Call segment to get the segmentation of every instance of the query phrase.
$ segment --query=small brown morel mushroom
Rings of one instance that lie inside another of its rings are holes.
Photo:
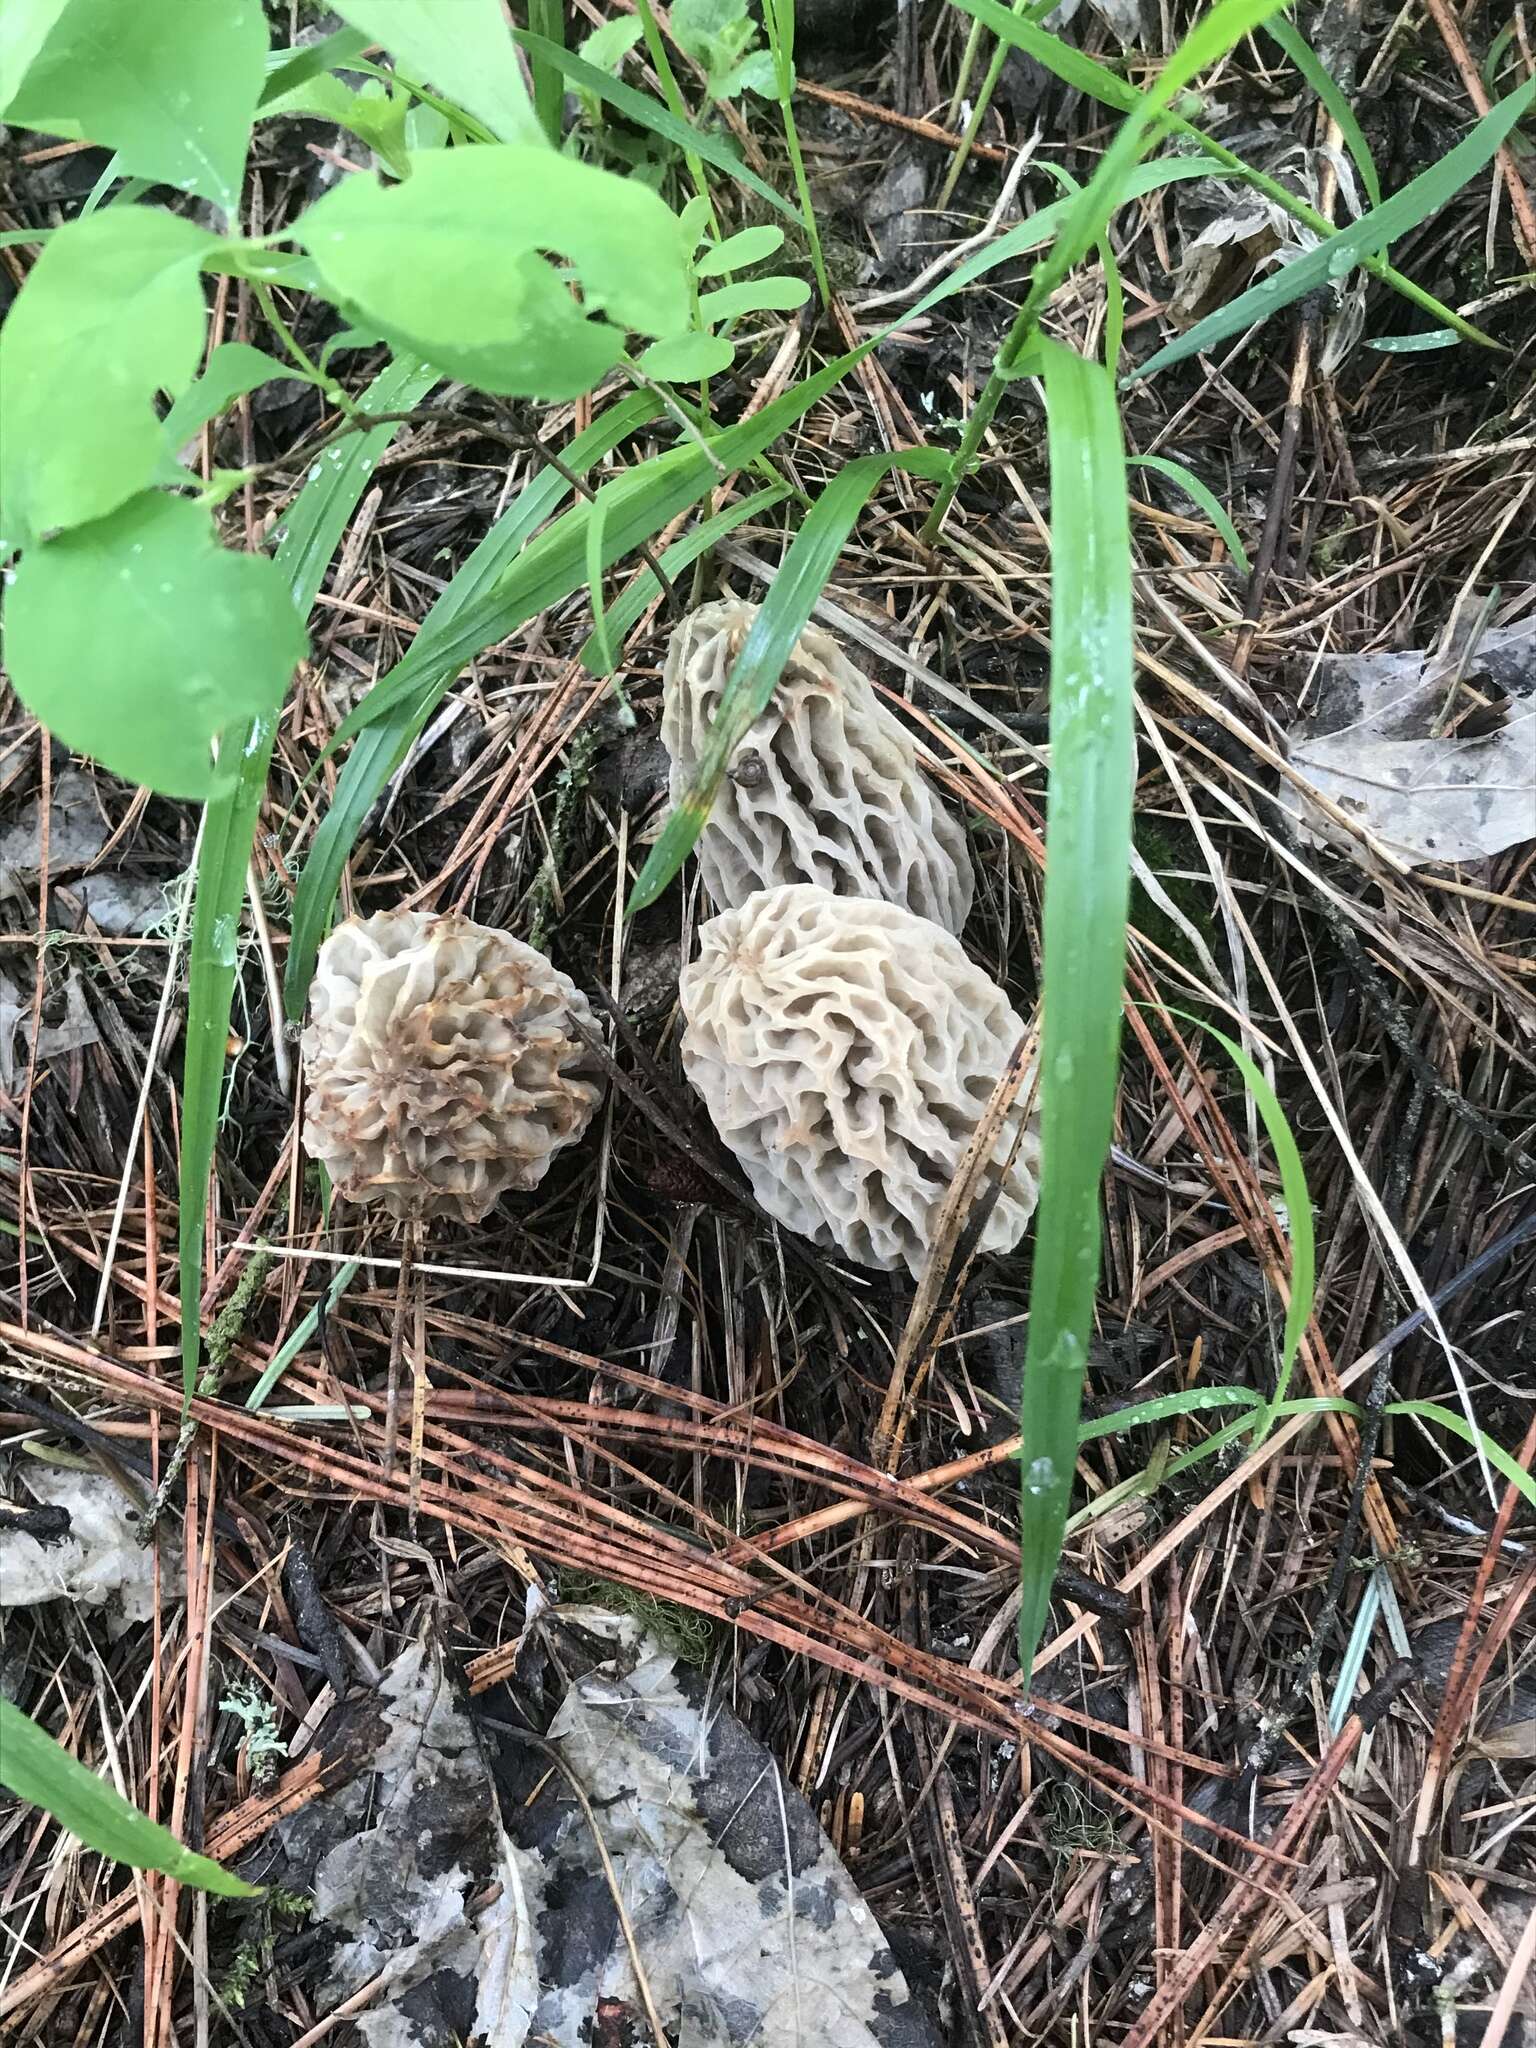
[[[942,1203],[1001,1074],[1026,1028],[1001,990],[969,960],[953,936],[896,904],[834,896],[813,885],[766,889],[703,925],[699,958],[682,975],[683,1063],[719,1134],[743,1165],[759,1203],[780,1222],[864,1265],[923,1273]],[[985,1228],[983,1249],[1003,1252],[1018,1244],[1035,1205],[1039,1146],[1031,1124]],[[1032,1091],[1027,1083],[1002,1121],[992,1156],[1006,1162]]]
[[[593,1015],[583,994],[541,954],[513,937],[455,915],[401,910],[345,921],[320,948],[303,1048],[309,1091],[303,1141],[346,1199],[379,1204],[400,1220],[454,1219],[477,1223],[505,1190],[535,1188],[555,1152],[582,1136],[603,1093],[602,1071],[572,1022],[593,1030]]]
[[[966,833],[923,776],[911,737],[829,635],[807,627],[786,665],[772,701],[737,748],[696,846],[706,888],[719,909],[738,907],[756,890],[799,882],[814,883],[839,896],[885,899],[959,933],[975,893]],[[694,778],[725,687],[757,608],[735,599],[704,606],[682,622],[671,637],[665,671],[662,733],[671,761],[671,800],[680,803]]]

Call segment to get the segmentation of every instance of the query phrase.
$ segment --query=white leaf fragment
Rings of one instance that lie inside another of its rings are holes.
[[[1536,835],[1536,625],[1525,624],[1483,636],[1470,662],[1418,652],[1338,658],[1322,664],[1319,709],[1290,734],[1290,762],[1306,787],[1282,784],[1281,800],[1311,838],[1359,851],[1357,843],[1307,793],[1324,798],[1405,867],[1483,860]]]

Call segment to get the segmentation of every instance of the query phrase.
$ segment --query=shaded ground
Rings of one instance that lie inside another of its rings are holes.
[[[6,1688],[92,1759],[188,1834],[245,1849],[266,1832],[231,1690],[254,1686],[286,1743],[434,1623],[471,1692],[505,1678],[528,1586],[631,1589],[690,1611],[708,1681],[809,1796],[951,2041],[1478,2041],[1526,1965],[1535,1888],[1531,1513],[1462,1439],[1410,1419],[1287,1421],[1246,1464],[1234,1445],[1143,1490],[1226,1420],[1222,1413],[1094,1438],[1079,1461],[1080,1516],[1028,1727],[1019,1720],[1010,1527],[1028,1251],[977,1270],[918,1346],[899,1397],[899,1488],[882,1480],[876,1435],[911,1290],[775,1240],[714,1143],[676,1068],[675,976],[699,911],[690,880],[625,929],[620,906],[663,812],[657,676],[674,607],[653,607],[627,642],[624,708],[577,665],[586,605],[553,612],[466,672],[357,844],[346,907],[447,906],[538,939],[583,987],[611,995],[617,1081],[599,1131],[477,1230],[436,1233],[419,1268],[430,1384],[419,1517],[381,1454],[399,1255],[386,1227],[322,1215],[296,1143],[296,1080],[275,1004],[293,886],[334,776],[323,743],[523,480],[612,394],[524,419],[447,389],[383,458],[312,621],[313,658],[289,699],[254,865],[202,1316],[226,1315],[223,1376],[174,1503],[148,1617],[121,1628],[61,1601],[3,1615]],[[1533,847],[1416,875],[1298,835],[1276,798],[1289,733],[1332,656],[1440,647],[1531,622],[1535,587],[1531,310],[1507,187],[1483,177],[1391,254],[1508,350],[1386,355],[1349,342],[1424,324],[1380,285],[1351,285],[1126,395],[1128,445],[1187,464],[1229,509],[1257,566],[1245,578],[1190,500],[1149,470],[1134,479],[1142,729],[1132,989],[1090,1413],[1192,1386],[1273,1388],[1289,1252],[1276,1174],[1235,1074],[1194,1020],[1247,1018],[1302,1150],[1318,1215],[1319,1293],[1294,1392],[1443,1403],[1530,1463],[1536,1285]],[[30,1451],[96,1460],[141,1503],[176,1441],[176,1097],[183,996],[174,939],[196,816],[73,763],[7,700],[0,750],[0,1064],[8,1098],[2,1241],[27,1247],[4,1281],[7,1498],[26,1503]],[[1032,390],[1018,386],[937,557],[918,547],[919,489],[897,477],[867,512],[825,595],[880,684],[966,741],[937,755],[973,826],[982,889],[966,942],[1026,1010],[1036,988],[1049,604],[1045,430]],[[717,404],[727,418],[842,348],[950,245],[983,229],[1004,171],[982,156],[936,209],[948,149],[898,124],[943,119],[963,35],[933,9],[873,9],[842,45],[807,38],[806,147],[841,299],[835,318],[770,319]],[[17,1810],[0,1817],[6,1917],[18,1950],[1,2004],[20,2041],[298,2041],[315,2022],[322,1943],[280,1930],[238,2021],[200,1997],[199,1971],[226,1985],[238,1938],[218,1906],[146,1944],[132,1889]],[[778,455],[807,492],[863,447],[953,442],[1018,295],[1006,269],[871,358]],[[1194,247],[1236,190],[1171,186],[1116,218],[1131,359],[1248,282],[1275,224]],[[1451,145],[1475,115],[1434,23],[1370,10],[1345,56],[1388,191]],[[1296,80],[1269,42],[1229,63],[1203,117],[1227,144],[1348,213]],[[323,427],[313,395],[271,386],[209,455],[268,465],[231,519],[254,542],[278,526]],[[1097,108],[1012,61],[982,140],[1088,176],[1106,134]],[[69,217],[102,161],[10,137],[3,230]],[[786,543],[784,508],[703,564],[691,597],[758,591]],[[249,1392],[349,1256],[370,1260],[289,1359],[272,1401],[344,1416],[283,1422],[245,1412]],[[258,220],[275,226],[327,167],[281,129],[256,167]],[[1056,300],[1056,330],[1087,350],[1102,344],[1106,279],[1087,265]],[[256,309],[229,296],[223,329],[267,344]],[[1071,31],[1094,51],[1117,46],[1087,6]],[[782,172],[771,124],[754,114],[749,145]],[[970,715],[930,692],[924,669],[970,694]],[[1349,1706],[1389,1676],[1365,1734]]]

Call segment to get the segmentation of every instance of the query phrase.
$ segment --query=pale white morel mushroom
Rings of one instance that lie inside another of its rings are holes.
[[[908,733],[829,634],[808,626],[787,663],[770,704],[736,749],[696,846],[704,884],[718,909],[736,908],[758,889],[800,882],[818,884],[833,894],[893,901],[958,934],[971,908],[975,880],[964,830],[927,781]],[[733,599],[700,607],[672,634],[665,667],[662,733],[671,763],[671,799],[679,804],[693,781],[730,673],[758,608]]]
[[[1025,1025],[998,986],[970,961],[952,935],[897,904],[834,895],[813,885],[764,889],[702,926],[700,955],[682,974],[683,1063],[719,1134],[744,1167],[758,1202],[779,1222],[860,1264],[922,1275],[946,1193]],[[1031,1120],[982,1237],[982,1249],[1002,1253],[1019,1243],[1035,1206],[1039,1145]],[[1001,1125],[992,1156],[1005,1163],[1033,1095],[1030,1074]]]
[[[327,1169],[338,1192],[349,1200],[379,1204],[399,1219],[419,1222],[441,1217],[478,1223],[503,1192],[537,1187],[554,1153],[582,1136],[603,1094],[602,1069],[572,1023],[594,1030],[591,1008],[577,986],[530,945],[456,915],[400,910],[342,922],[321,946],[302,1046],[308,1085],[304,1145]]]

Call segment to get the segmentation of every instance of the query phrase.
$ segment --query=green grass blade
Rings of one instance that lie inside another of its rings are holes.
[[[1277,42],[1335,122],[1358,172],[1372,207],[1379,207],[1384,200],[1374,159],[1349,100],[1290,21],[1281,15],[1265,24],[1265,32]]]
[[[359,1260],[348,1260],[338,1268],[323,1297],[306,1312],[275,1353],[246,1398],[245,1407],[250,1413],[262,1410],[272,1392],[300,1352],[309,1342],[319,1327],[322,1315],[331,1312],[360,1269]]]
[[[771,509],[790,495],[788,485],[771,485],[726,507],[663,550],[658,562],[669,579],[686,569],[739,526]],[[611,646],[618,648],[648,605],[662,592],[653,570],[647,568],[637,575],[606,611]],[[583,644],[578,658],[594,677],[612,673],[598,647],[595,631]]]
[[[1453,330],[1435,329],[1423,332],[1366,339],[1361,346],[1374,352],[1391,355],[1436,352],[1456,345],[1460,337]]]
[[[430,607],[408,653],[375,686],[340,726],[327,747],[329,753],[367,726],[419,692],[422,676],[443,665],[443,651],[459,641],[457,630],[479,618],[479,609],[510,573],[534,532],[572,495],[572,485],[558,469],[546,465],[530,480],[466,559]],[[649,392],[627,393],[561,452],[562,467],[581,478],[625,439],[658,415],[660,404]],[[472,646],[470,658],[491,641]]]
[[[1122,198],[1125,177],[1159,133],[1159,117],[1200,72],[1221,59],[1242,36],[1260,24],[1282,4],[1282,0],[1219,0],[1202,14],[1158,74],[1149,92],[1136,93],[1121,125],[1081,194],[1073,201],[1063,228],[1031,283],[1029,300],[1041,307],[1097,240]]]
[[[1255,1420],[1253,1441],[1256,1447],[1268,1434],[1280,1407],[1286,1402],[1296,1357],[1315,1303],[1316,1259],[1314,1215],[1303,1162],[1286,1116],[1268,1080],[1244,1049],[1208,1022],[1203,1027],[1220,1044],[1242,1074],[1257,1107],[1275,1155],[1280,1174],[1291,1253],[1291,1275],[1275,1394]]]
[[[1014,17],[994,0],[951,0],[951,4],[991,27],[1001,39],[1028,54],[1063,81],[1097,101],[1123,113],[1131,113],[1140,98],[1136,88],[1107,67],[1025,18]],[[1159,130],[1194,141],[1208,156],[1320,235],[1328,238],[1336,232],[1332,223],[1278,181],[1254,168],[1189,121],[1167,111],[1156,117]],[[1465,339],[1485,348],[1500,348],[1500,344],[1396,270],[1379,255],[1367,255],[1363,266],[1380,280]]]
[[[254,721],[244,735],[238,774],[230,788],[207,804],[196,872],[182,1091],[178,1229],[184,1400],[195,1391],[200,1362],[204,1231],[227,1056],[227,1037],[237,969],[237,937],[250,855],[278,722],[273,718]],[[387,423],[335,445],[300,491],[284,522],[275,560],[285,575],[297,614],[307,618],[340,537],[368,486],[378,458],[401,429]],[[380,411],[405,410],[437,379],[437,373],[410,361],[396,361],[379,374],[364,395],[363,406]]]
[[[238,962],[238,934],[249,860],[277,725],[276,716],[253,721],[245,733],[238,775],[232,788],[207,803],[196,874],[193,926],[188,972],[188,1010],[183,1068],[178,1226],[184,1408],[196,1390],[201,1356],[201,1301],[203,1278],[203,1241],[227,1060],[227,1036]]]
[[[1129,466],[1150,469],[1164,476],[1194,502],[1212,523],[1224,542],[1235,565],[1246,575],[1251,569],[1250,559],[1235,526],[1228,513],[1208,487],[1184,465],[1170,458],[1154,455],[1129,457]]]
[[[1460,1415],[1438,1403],[1418,1400],[1390,1402],[1383,1411],[1386,1416],[1411,1416],[1433,1422],[1480,1450],[1485,1460],[1515,1486],[1529,1505],[1536,1506],[1536,1478],[1519,1465],[1515,1458],[1485,1432]]]
[[[260,1889],[247,1884],[217,1863],[186,1848],[175,1836],[129,1803],[110,1784],[75,1758],[0,1692],[0,1783],[17,1797],[43,1809],[91,1849],[132,1867],[163,1872],[181,1883],[229,1897],[260,1897]]]
[[[545,58],[530,51],[529,57],[535,112],[548,139],[558,148],[561,141],[564,100],[564,85],[560,67]],[[565,46],[564,0],[529,0],[529,22],[537,37],[560,50]]]
[[[451,629],[419,633],[406,657],[379,682],[341,727],[331,746],[351,737],[354,743],[299,880],[285,983],[285,1004],[290,1018],[302,1017],[315,960],[356,831],[461,666],[520,628],[536,611],[566,598],[586,580],[584,509],[575,507],[528,548],[524,557],[497,573],[488,540],[469,560],[482,563],[474,597],[458,600],[462,570],[428,616],[434,630],[445,605],[453,602]],[[841,382],[863,359],[906,325],[1021,251],[1043,245],[1058,229],[1068,203],[1058,201],[961,265],[889,325],[768,404],[755,416],[714,436],[709,445],[717,461],[729,468],[748,464]],[[705,456],[685,445],[642,466],[654,498],[636,506],[634,519],[609,524],[623,545],[609,560],[650,536],[709,491],[716,474]],[[1126,200],[1178,180],[1210,174],[1208,162],[1196,158],[1139,167],[1126,182]]]
[[[1112,1131],[1122,1007],[1134,770],[1131,560],[1125,459],[1114,384],[1106,369],[1042,338],[1053,516],[1049,800],[1044,907],[1040,1076],[1042,1169],[1022,1392],[1020,1653],[1026,1681],[1044,1629],[1066,1525],[1100,1255],[1099,1188]]]
[[[279,542],[275,558],[288,575],[296,609],[305,617],[313,607],[332,555],[369,482],[374,465],[400,432],[399,424],[388,422],[341,441],[320,457],[319,475],[308,479],[278,528]],[[440,372],[402,356],[383,369],[361,397],[360,408],[366,412],[402,412],[414,406],[440,379]]]
[[[947,472],[948,458],[939,450],[916,449],[858,457],[846,464],[809,510],[748,632],[725,689],[693,783],[652,848],[632,891],[626,914],[631,916],[656,900],[675,876],[706,822],[721,776],[745,733],[764,710],[863,507],[886,476],[895,468],[936,478]]]
[[[1262,1405],[1263,1397],[1250,1387],[1212,1387],[1191,1389],[1151,1399],[1078,1424],[1077,1441],[1079,1445],[1103,1436],[1121,1434],[1131,1429],[1154,1425],[1167,1419],[1234,1406],[1253,1408]]]
[[[345,66],[369,46],[369,38],[359,30],[344,27],[311,44],[270,53],[267,71],[258,104],[258,118],[267,104],[297,89],[322,73]]]
[[[583,501],[531,542],[499,582],[468,604],[426,648],[415,647],[358,710],[371,713],[358,730],[331,803],[321,819],[296,891],[284,992],[289,1017],[302,1018],[316,958],[347,860],[365,817],[465,663],[580,589],[587,580],[586,539],[590,507]],[[656,459],[632,473],[630,498],[607,513],[601,566],[605,569],[707,492],[715,473],[702,453],[687,447]],[[374,702],[388,686],[384,704]]]
[[[1437,211],[1493,158],[1498,148],[1536,98],[1535,79],[1492,108],[1454,148],[1375,209],[1290,262],[1202,320],[1151,357],[1125,380],[1126,386],[1141,381],[1265,319],[1320,286],[1335,282]]]
[[[605,571],[604,550],[607,516],[612,501],[605,486],[597,492],[589,508],[586,521],[585,548],[586,570],[593,624],[592,633],[597,642],[605,673],[612,674],[617,667],[603,595],[603,579]]]
[[[802,225],[798,210],[750,169],[720,137],[680,119],[649,95],[636,90],[550,40],[527,31],[514,31],[515,40],[535,59],[562,73],[566,79],[616,108],[630,120],[722,172],[796,225]]]

